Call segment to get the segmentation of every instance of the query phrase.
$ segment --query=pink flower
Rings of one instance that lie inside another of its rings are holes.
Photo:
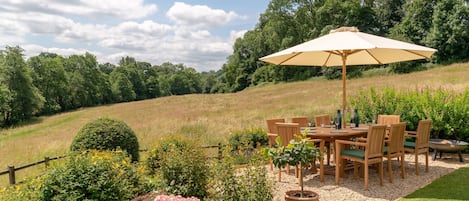
[[[200,199],[194,197],[186,198],[185,198],[180,195],[174,196],[176,195],[159,195],[153,200],[156,201],[200,201]]]

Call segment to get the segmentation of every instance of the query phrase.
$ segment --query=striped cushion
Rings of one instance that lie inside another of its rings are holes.
[[[364,159],[365,153],[363,150],[353,149],[348,149],[346,150],[341,150],[341,155],[344,155],[356,158]]]
[[[405,149],[406,148],[410,148],[415,149],[415,142],[413,142],[405,141],[404,144]]]

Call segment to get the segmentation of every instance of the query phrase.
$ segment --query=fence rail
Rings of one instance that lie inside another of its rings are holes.
[[[39,161],[16,167],[13,165],[9,165],[7,169],[2,171],[0,171],[0,176],[8,174],[9,176],[9,185],[13,185],[17,184],[16,179],[16,171],[22,170],[31,167],[39,165],[44,163],[46,170],[49,166],[49,162],[55,160],[56,160],[67,157],[66,155],[62,155],[62,156],[49,157],[45,157],[44,160]],[[223,157],[223,147],[226,146],[219,143],[217,144],[219,145],[214,145],[202,146],[199,148],[206,149],[210,149],[217,148],[217,156],[213,157],[207,157],[221,160]],[[142,149],[144,150],[138,150],[141,152],[149,151],[146,149]]]

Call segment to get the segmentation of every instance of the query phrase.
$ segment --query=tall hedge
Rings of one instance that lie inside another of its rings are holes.
[[[78,132],[71,145],[71,151],[78,151],[94,149],[99,150],[112,150],[121,149],[127,152],[131,157],[133,161],[139,161],[139,145],[138,140],[133,130],[126,124],[122,121],[114,119],[105,118],[101,118],[88,123]]]
[[[371,122],[372,118],[376,120],[378,114],[396,114],[400,115],[402,121],[407,122],[407,129],[412,130],[417,129],[418,121],[422,119],[433,119],[431,138],[457,139],[469,141],[469,128],[466,123],[469,122],[469,87],[460,92],[450,89],[441,88],[435,89],[428,88],[418,88],[413,90],[399,91],[393,88],[377,89],[372,88],[367,91],[361,91],[355,96],[350,98],[351,107],[358,109],[363,122]]]

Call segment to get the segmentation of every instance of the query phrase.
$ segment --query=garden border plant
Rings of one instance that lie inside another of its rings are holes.
[[[419,120],[424,119],[432,119],[433,122],[432,127],[431,138],[452,139],[469,141],[469,127],[466,126],[469,121],[469,88],[464,89],[461,93],[454,90],[441,87],[437,89],[426,87],[417,88],[413,90],[403,90],[399,91],[394,88],[387,88],[379,89],[371,88],[367,90],[360,90],[357,95],[353,96],[350,101],[352,108],[356,108],[360,112],[360,116],[364,122],[371,122],[372,119],[376,119],[378,114],[399,114],[401,121],[407,122],[407,130],[416,130]]]

